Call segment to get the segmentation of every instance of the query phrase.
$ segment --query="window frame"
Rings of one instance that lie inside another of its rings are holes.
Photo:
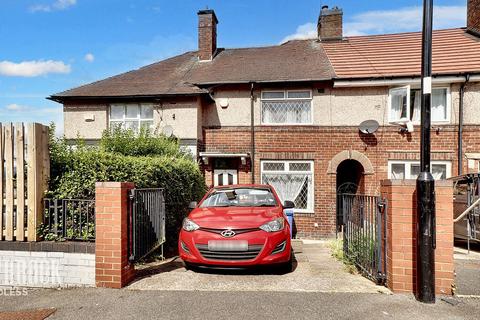
[[[388,117],[389,123],[398,123],[402,124],[407,122],[410,121],[410,106],[411,92],[411,88],[410,84],[405,86],[395,87],[389,88],[388,99]],[[406,103],[407,101],[406,110],[407,115],[406,118],[394,119],[392,117],[392,92],[397,91],[404,90],[406,89],[407,91]]]
[[[436,120],[432,119],[432,123],[450,123],[451,121],[451,87],[449,86],[436,86],[432,87],[432,99],[433,97],[433,90],[438,89],[446,89],[446,119],[440,120]]]
[[[108,116],[108,129],[112,129],[112,123],[121,123],[123,129],[127,121],[137,121],[138,125],[138,130],[134,130],[137,134],[141,130],[141,126],[142,122],[152,122],[152,126],[154,126],[155,111],[155,107],[153,103],[113,103],[109,105],[108,111],[109,109]],[[123,114],[121,119],[112,119],[111,117],[112,107],[116,107],[118,106],[124,107]],[[139,111],[136,118],[127,117],[127,106],[137,106]],[[142,107],[152,107],[152,118],[142,118]]]
[[[411,96],[412,90],[417,90],[422,88],[418,86],[408,85],[405,86],[393,87],[389,88],[388,99],[388,119],[389,123],[396,124],[403,124],[410,121],[415,125],[420,125],[420,120],[411,120],[411,116],[410,112],[411,106]],[[391,113],[392,109],[392,91],[400,90],[403,89],[407,89],[407,118],[396,119],[392,119]],[[446,119],[440,120],[433,120],[432,118],[432,123],[437,124],[447,124],[451,122],[451,112],[452,108],[451,97],[451,85],[437,85],[432,87],[432,94],[434,89],[446,89]]]
[[[261,184],[265,184],[263,177],[264,173],[281,174],[309,174],[311,177],[311,186],[309,191],[312,195],[312,199],[307,200],[307,208],[303,209],[295,208],[293,212],[298,213],[313,214],[315,211],[315,175],[314,160],[277,160],[262,159],[260,162],[260,170]],[[306,163],[310,164],[310,171],[290,171],[290,163]],[[277,170],[270,170],[264,171],[264,163],[285,163],[285,170],[281,171]]]
[[[314,124],[313,97],[313,91],[310,89],[295,89],[291,90],[285,89],[287,90],[261,90],[260,95],[260,119],[261,125],[270,126],[306,126]],[[298,101],[310,101],[310,121],[305,123],[268,123],[263,121],[263,101],[270,102]],[[266,92],[281,92],[285,95],[283,99],[274,98],[276,99],[263,98],[263,94]],[[309,92],[309,98],[288,98],[288,92]]]
[[[397,164],[404,164],[405,166],[405,177],[409,177],[408,178],[404,178],[404,180],[409,180],[414,179],[416,178],[411,178],[411,168],[412,164],[415,164],[420,165],[420,161],[414,160],[389,160],[388,163],[388,179],[392,179],[392,165]],[[452,162],[450,161],[440,161],[434,160],[436,161],[431,161],[431,167],[434,165],[445,165],[446,167],[446,175],[445,179],[447,179],[451,177]]]

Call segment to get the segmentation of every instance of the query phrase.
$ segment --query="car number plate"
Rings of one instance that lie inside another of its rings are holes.
[[[208,249],[211,251],[248,251],[248,241],[238,240],[228,241],[230,240],[224,240],[218,241],[214,240],[210,240],[209,242],[208,240]]]

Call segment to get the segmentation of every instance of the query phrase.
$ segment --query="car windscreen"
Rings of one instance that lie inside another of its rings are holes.
[[[227,207],[231,206],[244,207],[272,207],[277,206],[277,202],[271,190],[266,188],[237,188],[233,189],[222,189],[216,190],[209,194],[207,198],[200,204],[200,208],[215,207]]]

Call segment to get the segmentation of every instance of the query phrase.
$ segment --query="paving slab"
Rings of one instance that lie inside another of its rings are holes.
[[[284,274],[279,273],[274,269],[246,270],[211,270],[191,271],[185,269],[182,261],[178,259],[172,259],[163,263],[143,265],[138,272],[140,277],[126,288],[134,290],[158,290],[215,291],[266,291],[289,292],[330,292],[391,293],[388,289],[382,286],[377,286],[371,281],[358,274],[350,274],[341,262],[332,257],[327,241],[317,241],[294,245],[296,249],[294,268],[292,272]]]
[[[455,266],[456,280],[455,278],[456,288],[456,295],[463,296],[476,296],[480,297],[480,252],[478,251],[478,247],[474,247],[469,253],[465,247],[455,247],[454,252]]]

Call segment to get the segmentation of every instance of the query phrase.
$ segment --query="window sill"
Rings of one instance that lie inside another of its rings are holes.
[[[280,126],[315,126],[315,124],[311,123],[281,123],[277,124],[271,123],[261,123],[261,126]]]
[[[313,211],[307,211],[309,210],[299,212],[294,210],[294,215],[312,215],[316,213]]]
[[[452,124],[450,120],[443,120],[433,121],[432,119],[431,124],[432,125],[448,125]],[[390,126],[391,125],[407,125],[405,124],[409,121],[405,120],[398,120],[394,121],[393,120],[389,121]],[[422,124],[419,122],[413,122],[411,123],[415,126],[419,126]]]

